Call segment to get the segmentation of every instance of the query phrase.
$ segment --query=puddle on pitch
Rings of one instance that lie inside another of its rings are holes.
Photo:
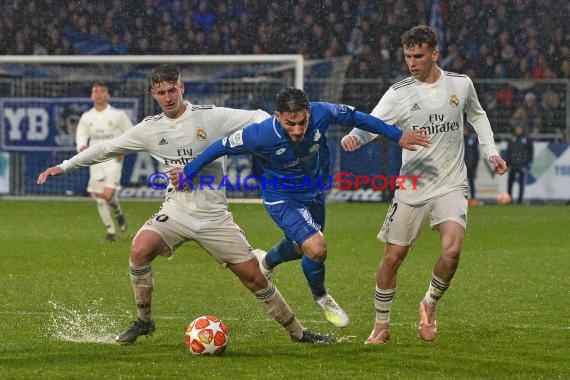
[[[113,321],[111,316],[100,312],[96,307],[100,305],[94,305],[85,312],[78,311],[53,301],[49,301],[50,310],[48,334],[59,340],[64,341],[82,343],[114,343],[118,325]]]

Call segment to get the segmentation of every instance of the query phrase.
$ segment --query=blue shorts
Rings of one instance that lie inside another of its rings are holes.
[[[280,229],[284,232],[286,238],[290,240],[300,247],[303,242],[316,233],[320,231],[324,231],[325,221],[325,202],[324,193],[320,193],[313,200],[302,202],[290,200],[286,200],[275,202],[264,203],[266,210]]]

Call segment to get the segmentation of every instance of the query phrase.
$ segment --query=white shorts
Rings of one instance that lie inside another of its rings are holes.
[[[377,237],[380,241],[403,246],[412,246],[418,237],[425,220],[429,216],[431,229],[445,221],[454,221],[458,223],[465,229],[467,224],[467,212],[468,204],[466,192],[462,190],[456,190],[421,205],[412,206],[398,201],[394,198],[389,208],[385,220]]]
[[[177,248],[185,242],[192,240],[196,242],[222,265],[237,264],[253,259],[252,249],[240,227],[234,222],[232,214],[228,212],[220,217],[208,220],[198,219],[180,211],[175,207],[175,203],[165,202],[159,212],[155,214],[143,225],[139,231],[148,230],[158,233],[166,244],[170,247],[170,251],[161,253],[169,258]]]
[[[104,188],[110,188],[117,189],[120,185],[120,183],[123,161],[118,162],[115,158],[110,160],[90,166],[90,176],[87,188],[87,191],[91,193],[99,194],[103,192]]]

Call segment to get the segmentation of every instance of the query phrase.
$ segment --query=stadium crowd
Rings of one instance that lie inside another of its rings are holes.
[[[566,20],[570,15],[570,2],[558,0],[386,0],[375,2],[363,0],[283,1],[228,0],[224,1],[190,0],[104,0],[100,1],[76,0],[68,2],[53,0],[22,1],[22,0],[3,1],[0,23],[0,54],[20,55],[43,54],[54,55],[87,54],[302,54],[309,60],[350,55],[352,60],[346,75],[352,78],[382,78],[391,82],[407,72],[399,40],[401,32],[416,24],[428,24],[439,19],[443,38],[440,66],[444,69],[467,74],[472,78],[499,79],[512,78],[537,80],[570,78],[570,29]],[[505,120],[525,105],[524,98],[534,96],[542,119],[532,125],[533,131],[550,133],[566,129],[563,105],[565,95],[550,91],[539,94],[516,90],[509,86],[499,86],[490,93],[481,94],[482,101],[491,116]],[[502,123],[501,127],[508,131],[513,126]]]

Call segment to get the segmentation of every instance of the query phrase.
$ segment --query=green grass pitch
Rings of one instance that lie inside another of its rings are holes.
[[[365,346],[363,342],[370,332],[374,321],[373,298],[375,273],[383,248],[375,238],[386,211],[387,204],[328,204],[326,234],[328,241],[327,288],[351,317],[351,324],[341,331],[326,323],[311,298],[298,261],[280,265],[273,280],[307,328],[349,338],[348,342],[330,346],[294,344],[280,327],[263,313],[256,300],[229,271],[221,268],[195,243],[184,244],[170,261],[160,257],[152,263],[155,276],[154,310],[157,330],[153,337],[142,337],[132,346],[113,345],[113,338],[136,318],[128,273],[130,239],[144,221],[158,209],[159,202],[122,202],[131,227],[114,243],[103,243],[104,232],[97,215],[94,201],[30,201],[0,200],[0,379],[179,379],[389,379],[505,379],[570,378],[570,208],[566,206],[486,206],[470,208],[468,229],[460,266],[449,290],[438,306],[439,337],[435,343],[422,343],[417,333],[417,304],[425,292],[439,245],[437,233],[426,228],[399,272],[398,290],[393,306],[390,343],[382,346]],[[231,342],[225,354],[219,357],[194,356],[186,351],[183,337],[186,324],[202,314],[218,315],[231,329]],[[268,249],[282,237],[260,204],[231,204],[231,210],[253,246]]]

